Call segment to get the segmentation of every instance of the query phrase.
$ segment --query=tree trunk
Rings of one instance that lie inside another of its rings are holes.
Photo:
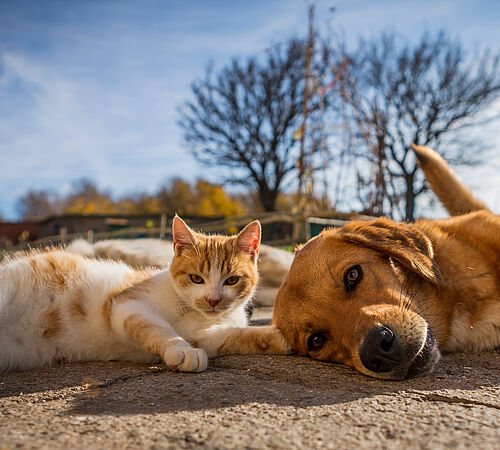
[[[408,221],[414,221],[415,200],[414,181],[414,176],[408,173],[405,178],[406,184],[406,206],[405,211],[406,215],[405,219]]]
[[[264,188],[260,187],[259,190],[259,195],[260,201],[263,207],[266,212],[272,212],[276,210],[276,207],[278,192],[277,190],[270,190],[268,187]]]

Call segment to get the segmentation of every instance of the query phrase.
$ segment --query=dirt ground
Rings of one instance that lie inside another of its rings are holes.
[[[235,356],[212,359],[206,372],[199,374],[172,373],[160,365],[144,366],[127,363],[94,363],[76,364],[31,371],[0,374],[0,448],[35,448],[39,449],[88,448],[324,448],[500,448],[500,353],[445,355],[433,375],[400,382],[384,382],[366,377],[347,367],[294,356]],[[269,312],[257,312],[260,317],[269,316]]]

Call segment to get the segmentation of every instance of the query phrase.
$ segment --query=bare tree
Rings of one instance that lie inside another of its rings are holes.
[[[276,210],[278,194],[283,190],[285,179],[298,168],[299,148],[298,143],[302,122],[304,91],[306,44],[298,39],[287,43],[270,47],[265,56],[249,58],[246,62],[236,60],[215,74],[208,68],[205,79],[192,83],[193,100],[187,102],[181,107],[179,124],[183,130],[185,141],[197,159],[208,166],[221,166],[229,169],[224,181],[244,185],[257,190],[261,204],[266,211]],[[318,64],[316,60],[328,57],[327,52],[323,51],[311,62],[311,72],[317,73],[328,68],[327,63]],[[317,99],[313,97],[309,99],[308,111],[311,118],[319,108]]]
[[[52,191],[44,190],[29,190],[17,200],[17,208],[22,219],[29,220],[40,220],[54,214],[60,214],[63,209],[63,205],[59,196]]]
[[[436,148],[453,164],[470,164],[477,160],[481,148],[477,147],[473,155],[470,146],[461,145],[447,146],[441,150],[440,146],[449,135],[458,136],[458,130],[478,124],[481,120],[481,114],[500,94],[499,55],[492,55],[487,51],[468,55],[459,41],[453,41],[442,32],[434,36],[425,33],[416,44],[405,43],[395,35],[384,34],[371,41],[361,41],[358,49],[350,53],[342,45],[334,50],[337,60],[349,60],[348,69],[343,77],[341,92],[343,101],[349,105],[347,119],[355,131],[357,146],[369,159],[372,170],[368,177],[359,174],[360,187],[367,187],[367,177],[371,180],[369,192],[364,195],[364,203],[368,213],[398,215],[408,220],[414,220],[416,198],[426,189],[410,149],[411,142]]]

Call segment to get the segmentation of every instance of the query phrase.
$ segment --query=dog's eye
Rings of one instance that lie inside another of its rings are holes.
[[[191,281],[196,284],[204,284],[204,279],[198,275],[194,274],[191,274],[190,277]]]
[[[234,285],[239,281],[239,277],[237,276],[232,276],[228,278],[224,281],[225,286],[226,285],[230,285],[230,286]]]
[[[307,341],[307,346],[309,351],[313,351],[320,350],[323,346],[326,340],[325,335],[322,333],[315,333],[311,335],[310,335]]]
[[[344,285],[347,292],[355,291],[354,290],[356,286],[361,280],[363,276],[363,272],[361,266],[356,265],[349,268],[344,274]]]

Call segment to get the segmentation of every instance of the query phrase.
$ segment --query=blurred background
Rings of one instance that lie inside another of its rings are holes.
[[[9,247],[56,235],[63,241],[77,235],[108,237],[125,235],[123,230],[133,228],[127,236],[165,235],[174,212],[203,225],[214,221],[213,230],[234,231],[251,216],[276,224],[263,234],[268,241],[295,241],[309,238],[326,224],[335,225],[353,217],[386,215],[398,220],[447,216],[427,188],[410,149],[410,142],[428,145],[439,151],[493,211],[500,212],[500,69],[500,3],[496,1],[448,1],[362,0],[340,1],[269,0],[55,1],[1,0],[0,9],[0,246]]]

